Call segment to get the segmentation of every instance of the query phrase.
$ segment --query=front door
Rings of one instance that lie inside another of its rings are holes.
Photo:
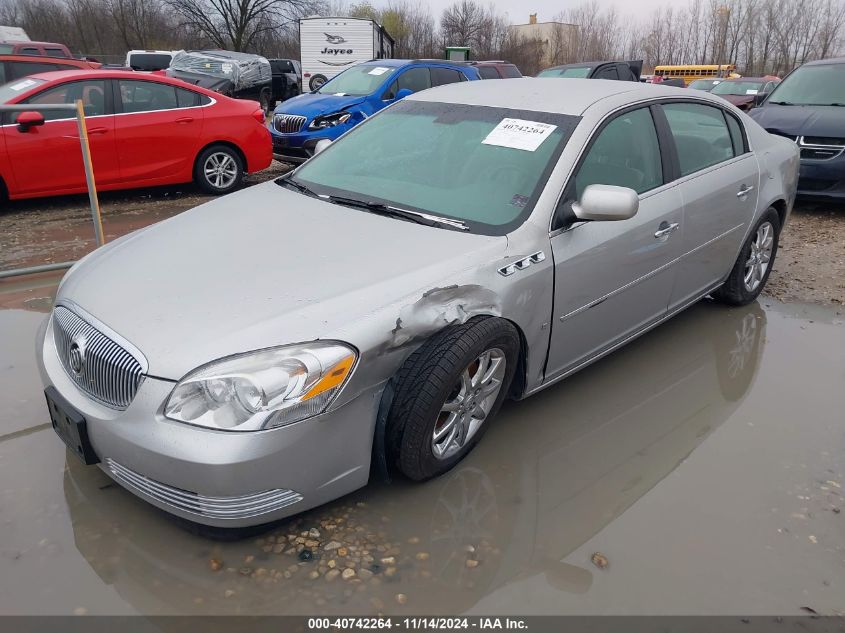
[[[679,184],[684,203],[683,257],[678,267],[678,276],[670,304],[671,308],[681,306],[700,296],[725,278],[737,257],[746,231],[755,211],[759,186],[759,168],[756,158],[748,150],[737,118],[719,108],[699,103],[668,103],[662,105],[677,151],[680,174]]]
[[[639,212],[629,220],[575,223],[551,239],[555,270],[554,311],[546,377],[552,378],[576,367],[665,315],[676,274],[674,263],[681,252],[683,214],[680,190],[675,183],[665,183],[661,150],[650,108],[644,107],[625,112],[615,117],[598,132],[568,187],[564,199],[577,200],[587,185],[600,184],[628,187],[639,193]]]
[[[27,132],[19,132],[15,125],[4,125],[3,130],[15,180],[15,193],[26,195],[71,193],[85,191],[87,187],[76,116],[66,112],[42,111],[46,123],[42,126],[30,128]],[[115,145],[114,120],[107,97],[107,80],[86,80],[69,82],[48,88],[28,98],[23,102],[35,106],[39,104],[73,104],[78,98],[83,100],[95,181],[100,186],[116,182],[120,177]]]

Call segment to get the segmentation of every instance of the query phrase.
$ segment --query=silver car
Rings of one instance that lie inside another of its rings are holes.
[[[455,83],[408,97],[354,129],[289,175],[206,204],[120,239],[86,257],[66,275],[38,339],[38,357],[53,425],[72,451],[151,504],[190,521],[223,528],[266,523],[333,500],[366,484],[372,473],[397,473],[420,481],[448,471],[475,446],[505,398],[521,399],[548,387],[708,295],[733,306],[754,301],[766,282],[795,196],[799,160],[796,145],[766,132],[728,103],[702,92],[625,82],[570,79]]]

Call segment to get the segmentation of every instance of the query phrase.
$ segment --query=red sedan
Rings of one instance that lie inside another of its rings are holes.
[[[116,71],[87,70],[38,73],[0,86],[0,104],[33,104],[33,112],[4,113],[0,133],[0,184],[11,199],[87,192],[76,119],[65,112],[37,111],[36,105],[72,103],[83,100],[96,184],[100,191],[193,182],[211,194],[225,194],[237,188],[244,174],[267,168],[272,161],[272,143],[258,102],[236,100],[171,78]]]

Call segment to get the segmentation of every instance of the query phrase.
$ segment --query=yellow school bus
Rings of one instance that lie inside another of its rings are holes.
[[[654,70],[654,75],[662,77],[664,79],[679,78],[683,79],[686,85],[698,79],[737,77],[735,64],[722,64],[720,65],[664,65],[656,66]]]

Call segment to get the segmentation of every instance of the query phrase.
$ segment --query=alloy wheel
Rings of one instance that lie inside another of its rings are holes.
[[[749,257],[745,264],[744,283],[745,289],[749,292],[755,292],[761,284],[770,265],[774,242],[774,226],[769,222],[764,222],[758,227],[752,243]]]
[[[222,152],[215,152],[206,159],[204,166],[204,173],[207,180],[210,184],[219,189],[225,189],[231,186],[236,180],[238,172],[238,168],[234,158],[229,154]]]
[[[443,460],[448,459],[458,453],[477,432],[494,406],[502,387],[506,371],[506,358],[504,352],[496,347],[482,353],[464,369],[448,398],[441,408],[432,436],[432,452],[437,459]]]

